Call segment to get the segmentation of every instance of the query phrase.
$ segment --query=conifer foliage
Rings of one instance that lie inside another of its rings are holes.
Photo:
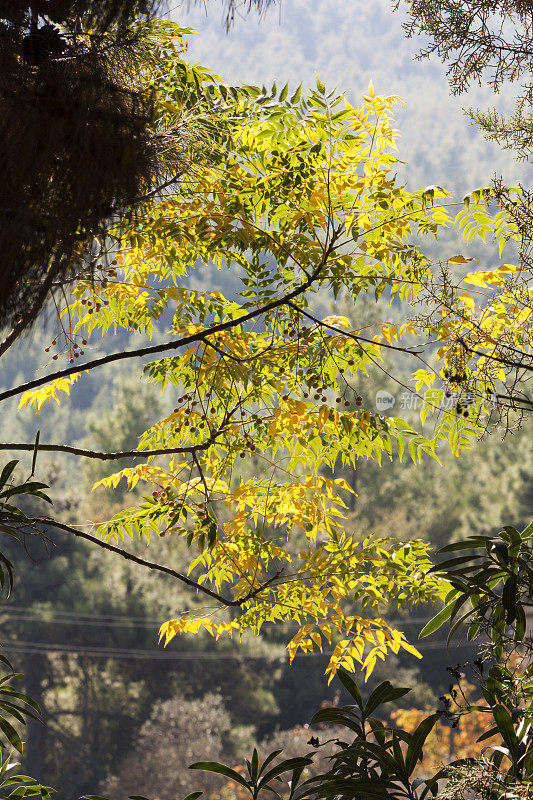
[[[111,219],[120,212],[133,211],[140,197],[183,171],[184,166],[180,136],[160,126],[150,85],[141,81],[149,58],[147,35],[140,18],[153,14],[156,5],[148,0],[88,2],[84,0],[22,0],[0,3],[0,166],[3,184],[0,193],[0,315],[19,332],[32,322],[50,293],[84,270],[90,274],[95,235],[103,241]]]

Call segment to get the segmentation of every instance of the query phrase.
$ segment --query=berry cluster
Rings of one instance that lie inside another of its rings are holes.
[[[75,341],[71,341],[68,345],[68,350],[70,355],[69,360],[69,364],[73,364],[77,358],[84,355],[85,352],[80,345]],[[44,348],[44,352],[50,352],[51,348],[57,346],[57,340],[58,339],[54,338],[50,345]],[[52,360],[56,361],[59,357],[59,353],[54,353],[52,356]],[[87,341],[85,338],[81,340],[83,346],[87,345]]]

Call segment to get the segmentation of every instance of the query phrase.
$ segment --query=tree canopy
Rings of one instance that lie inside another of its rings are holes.
[[[355,329],[346,317],[322,313],[324,296],[345,297],[355,307],[363,295],[407,306],[424,297],[432,280],[432,263],[415,241],[452,223],[439,186],[411,192],[395,180],[395,136],[391,115],[398,98],[376,96],[371,85],[360,107],[327,90],[318,78],[314,91],[227,86],[206,69],[183,60],[184,31],[167,21],[150,22],[151,55],[143,76],[154,95],[157,117],[165,128],[184,121],[211,143],[163,195],[148,195],[132,217],[122,217],[96,252],[94,272],[79,276],[62,310],[60,333],[49,347],[47,374],[0,393],[0,401],[15,396],[38,412],[44,403],[71,391],[82,376],[97,379],[99,367],[126,359],[142,359],[141,378],[160,387],[170,406],[162,419],[148,419],[136,450],[121,452],[89,451],[55,442],[3,443],[3,449],[57,451],[104,461],[136,460],[95,484],[110,488],[125,480],[135,502],[93,530],[76,528],[46,517],[33,518],[34,531],[52,524],[149,567],[164,571],[203,596],[208,606],[179,614],[160,628],[166,644],[178,633],[206,630],[217,637],[292,619],[299,628],[288,644],[289,654],[333,645],[329,673],[361,662],[368,673],[389,651],[416,650],[381,615],[386,604],[410,605],[435,599],[439,591],[423,541],[351,536],[342,523],[351,487],[334,473],[335,464],[354,464],[359,459],[438,457],[438,444],[446,441],[456,454],[481,432],[491,410],[487,376],[476,386],[455,379],[456,404],[445,404],[446,380],[453,385],[460,359],[456,352],[478,328],[464,322],[465,294],[450,298],[458,327],[447,307],[440,328],[442,371],[431,359],[433,344],[416,338],[420,326],[416,319],[399,326],[384,321],[377,332]],[[419,426],[375,410],[364,389],[365,372],[380,364],[385,349],[403,352],[415,365],[415,391],[424,394]],[[119,546],[124,537],[148,542],[152,534],[183,538],[191,552],[187,574],[128,553]],[[504,217],[481,222],[479,208],[466,205],[459,222],[496,233],[502,247],[517,233]],[[195,290],[193,280],[211,265],[230,272],[234,288],[226,297],[217,289]],[[471,279],[495,287],[517,267],[505,265]],[[113,351],[113,336],[119,331],[140,336],[142,345]],[[83,360],[98,336],[110,333],[111,353]],[[469,260],[459,256],[448,259],[452,266]],[[61,358],[68,365],[54,370]],[[412,336],[411,344],[395,340]]]

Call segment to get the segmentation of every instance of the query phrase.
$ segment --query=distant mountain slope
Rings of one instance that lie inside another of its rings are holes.
[[[413,60],[420,42],[404,39],[401,13],[392,13],[392,0],[287,0],[270,7],[260,21],[254,12],[237,19],[234,28],[227,35],[222,22],[222,5],[211,0],[206,9],[201,2],[188,8],[186,3],[173,7],[172,18],[201,32],[201,36],[190,37],[190,59],[205,64],[233,83],[282,84],[288,79],[293,84],[313,85],[316,72],[327,86],[345,91],[351,102],[357,103],[372,78],[377,93],[401,95],[406,105],[398,109],[397,120],[401,132],[400,157],[408,164],[402,174],[412,188],[436,183],[445,186],[461,197],[469,189],[488,183],[495,172],[511,183],[527,180],[528,167],[514,162],[512,155],[485,141],[461,111],[464,106],[488,107],[497,104],[502,111],[512,110],[512,95],[508,89],[496,98],[488,89],[476,87],[465,97],[450,97],[444,69],[437,60],[420,62]]]

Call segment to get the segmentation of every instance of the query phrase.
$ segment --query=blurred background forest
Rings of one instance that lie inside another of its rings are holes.
[[[290,667],[284,648],[284,630],[265,631],[262,637],[218,644],[201,637],[175,639],[165,651],[157,646],[158,625],[190,602],[176,584],[59,533],[51,532],[47,544],[37,540],[27,551],[14,543],[8,547],[17,573],[15,592],[1,610],[6,651],[20,663],[25,688],[44,708],[44,724],[29,723],[24,767],[29,773],[56,787],[61,800],[99,789],[114,800],[133,792],[162,798],[181,797],[198,785],[214,792],[219,783],[187,773],[187,764],[206,757],[239,761],[255,740],[287,749],[288,754],[305,751],[310,732],[302,727],[321,704],[343,702],[334,683],[329,688],[323,674],[328,655],[298,656]],[[209,66],[230,82],[312,84],[316,72],[329,88],[338,87],[355,103],[372,79],[377,93],[402,95],[406,105],[397,115],[404,178],[411,188],[440,184],[457,197],[501,174],[509,185],[524,178],[525,167],[496,145],[486,142],[463,114],[464,98],[450,98],[444,67],[432,62],[412,60],[421,43],[404,39],[401,12],[393,14],[389,0],[365,3],[360,0],[285,0],[262,16],[238,17],[229,34],[224,30],[222,8],[178,5],[170,11],[172,18],[203,33],[190,39],[190,59]],[[358,494],[348,501],[348,530],[405,538],[421,536],[437,548],[468,533],[496,531],[502,523],[525,527],[533,505],[533,460],[530,424],[502,440],[496,432],[459,459],[445,453],[441,467],[432,461],[416,467],[406,462],[360,463],[355,471],[340,472]],[[133,377],[127,366],[102,371],[98,389],[82,377],[66,407],[45,406],[38,420],[14,402],[2,421],[11,441],[32,441],[38,426],[44,437],[101,450],[133,449],[148,420],[164,411],[160,397]],[[127,502],[121,490],[89,492],[106,468],[91,462],[80,475],[68,456],[39,455],[40,478],[51,485],[56,512],[67,522],[83,517],[95,521],[107,519]],[[446,651],[444,641],[421,642],[422,662],[405,655],[375,668],[372,684],[394,675],[396,683],[418,686],[402,703],[422,709],[448,684],[445,665],[468,657],[467,647]],[[33,375],[42,363],[44,349],[54,337],[54,329],[44,322],[5,356],[0,385],[6,389]],[[385,373],[376,371],[356,390],[371,405],[378,390],[391,392],[397,405],[410,402]],[[166,538],[152,542],[150,557],[180,568],[180,550]],[[397,624],[414,640],[432,609],[420,609]],[[203,283],[231,295],[231,277],[205,267]],[[494,100],[488,88],[474,88],[467,99],[470,106],[490,106]],[[411,367],[403,355],[383,365],[396,376],[408,375]],[[360,329],[392,313],[368,305]],[[451,255],[459,245],[451,236],[435,244],[435,254]],[[513,104],[505,91],[496,99],[503,112]],[[340,297],[336,310],[350,317],[350,310]],[[135,543],[136,552],[145,552],[145,544]],[[108,349],[104,340],[94,357]]]

